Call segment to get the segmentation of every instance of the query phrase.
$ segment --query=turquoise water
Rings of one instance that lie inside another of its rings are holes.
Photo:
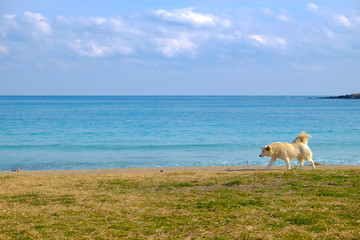
[[[190,96],[186,97],[178,96],[106,96],[74,97],[64,96],[42,97],[20,96],[1,96],[0,101],[0,171],[14,170],[18,166],[25,170],[89,169],[104,168],[174,166],[247,165],[247,160],[252,165],[267,165],[269,158],[259,158],[260,147],[275,141],[290,142],[301,132],[305,131],[312,135],[309,145],[313,152],[315,161],[327,164],[360,164],[360,100],[321,99],[295,96],[268,97],[264,96]],[[277,165],[284,165],[283,160],[278,160]],[[294,165],[297,160],[291,160]]]

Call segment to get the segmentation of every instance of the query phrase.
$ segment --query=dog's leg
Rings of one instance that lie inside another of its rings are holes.
[[[304,159],[309,162],[311,163],[313,169],[315,169],[315,165],[313,160],[312,159],[312,153],[309,149],[308,156],[307,155]]]
[[[298,158],[298,161],[300,164],[299,170],[300,168],[301,170],[304,165],[304,160],[302,158]]]
[[[304,167],[304,162],[300,162],[300,166],[299,169],[302,169],[303,165]]]
[[[273,164],[276,160],[276,158],[271,158],[271,159],[266,169],[264,170],[269,170]]]
[[[315,165],[313,160],[312,159],[308,159],[310,160],[306,160],[311,163],[313,169],[315,169]]]
[[[290,170],[291,168],[290,159],[286,159],[285,161],[287,166],[287,169]]]

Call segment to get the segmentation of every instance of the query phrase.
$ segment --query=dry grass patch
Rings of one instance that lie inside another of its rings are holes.
[[[300,171],[287,171],[255,172],[235,172],[214,173],[208,172],[105,175],[49,176],[0,176],[0,239],[144,239],[237,239],[359,239],[360,217],[360,170],[334,170]]]

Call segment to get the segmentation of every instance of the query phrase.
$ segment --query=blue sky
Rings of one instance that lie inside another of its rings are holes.
[[[112,0],[81,0],[76,1],[62,0],[53,1],[35,0],[2,0],[0,4],[0,95],[7,95],[333,95],[360,92],[360,1],[353,0],[333,1],[246,0],[242,1],[228,0],[187,0],[181,1],[147,0],[118,1]]]

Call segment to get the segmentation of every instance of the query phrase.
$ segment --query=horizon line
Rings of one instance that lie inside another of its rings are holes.
[[[286,96],[304,96],[308,97],[317,96],[330,96],[328,95],[322,95],[324,94],[316,95],[304,95],[298,94],[294,95],[284,94],[271,94],[267,95],[257,94],[250,95],[252,94],[233,94],[229,95],[225,94],[121,94],[117,95],[113,94],[103,94],[105,95],[97,94],[77,94],[79,95],[73,94],[0,94],[0,97],[152,97],[150,96],[159,97],[161,96],[166,97],[178,96],[181,97],[207,97],[205,96],[214,97],[218,96],[221,97],[238,97],[245,96],[243,97],[250,96]],[[339,96],[337,95],[329,95],[332,96]],[[344,94],[340,94],[338,95],[342,95]]]

